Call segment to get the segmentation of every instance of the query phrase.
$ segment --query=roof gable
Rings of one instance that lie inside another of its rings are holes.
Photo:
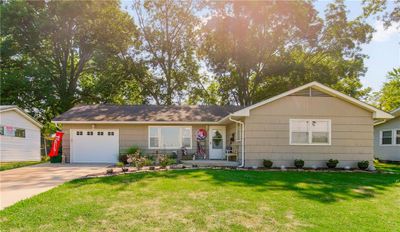
[[[43,126],[43,125],[31,116],[30,115],[26,113],[18,107],[14,105],[2,105],[4,106],[0,106],[0,112],[3,112],[14,111],[22,116],[33,124],[40,128],[44,127]]]
[[[303,95],[307,93],[307,89],[309,89],[311,95],[312,93],[310,88],[317,90],[317,91],[330,96],[335,97],[350,103],[373,113],[373,118],[388,119],[393,118],[393,116],[385,112],[365,103],[344,94],[340,92],[317,82],[312,82],[307,84],[283,93],[255,104],[242,109],[231,115],[234,116],[249,116],[251,110],[258,107],[269,103],[277,100],[286,96],[294,94],[303,94]]]

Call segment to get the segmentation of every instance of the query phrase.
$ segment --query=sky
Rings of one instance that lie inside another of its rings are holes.
[[[384,28],[382,23],[371,17],[367,22],[374,27],[376,31],[373,35],[371,42],[362,46],[362,53],[368,55],[368,57],[365,61],[365,65],[367,69],[365,76],[359,78],[364,86],[365,87],[371,87],[373,91],[377,91],[381,88],[383,83],[386,79],[386,74],[394,68],[400,67],[400,24],[395,25],[387,29]],[[349,0],[345,2],[349,12],[349,18],[350,20],[362,14],[362,4],[361,0]],[[319,0],[314,3],[315,7],[319,12],[321,17],[323,18],[326,7],[332,0]],[[131,2],[122,0],[122,8],[124,9],[128,8],[128,13],[133,14],[133,12],[130,8]],[[388,10],[393,9],[395,4],[389,0],[388,1]]]

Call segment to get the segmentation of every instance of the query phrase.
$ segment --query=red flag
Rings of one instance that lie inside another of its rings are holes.
[[[57,156],[58,154],[59,149],[62,139],[64,133],[62,132],[56,132],[55,138],[54,139],[52,143],[51,149],[49,155],[49,157]]]

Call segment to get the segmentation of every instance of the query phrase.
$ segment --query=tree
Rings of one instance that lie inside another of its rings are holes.
[[[2,48],[10,44],[14,45],[8,54],[2,54],[2,85],[1,90],[2,104],[11,104],[20,103],[32,112],[43,111],[45,120],[49,120],[56,115],[67,110],[82,100],[80,84],[83,76],[94,75],[98,61],[116,57],[119,53],[123,52],[136,43],[136,29],[132,19],[126,12],[121,11],[118,1],[97,2],[93,1],[9,1],[1,4],[1,39]],[[18,94],[12,91],[15,82],[20,82]]]
[[[195,55],[195,49],[197,45],[196,28],[199,22],[193,11],[196,6],[196,2],[190,1],[184,1],[162,0],[158,1],[144,0],[145,1],[136,0],[133,5],[137,17],[136,21],[140,29],[140,40],[143,42],[139,49],[141,53],[141,57],[145,62],[150,71],[149,75],[141,78],[142,86],[149,92],[156,104],[163,104],[170,105],[183,99],[192,86],[198,82],[200,78],[198,71],[199,67]]]
[[[363,60],[365,56],[361,54],[360,44],[369,42],[373,29],[367,24],[359,19],[348,21],[344,1],[337,1],[329,5],[326,14],[325,21],[319,18],[316,11],[311,3],[307,1],[269,1],[265,2],[225,2],[209,3],[213,13],[203,31],[205,38],[202,48],[202,53],[209,67],[215,74],[215,79],[219,84],[221,93],[229,92],[229,102],[241,105],[248,105],[311,81],[316,80],[342,90],[346,90],[348,94],[358,97],[361,93],[359,78],[365,71]]]
[[[377,107],[389,112],[400,107],[400,68],[394,68],[392,71],[388,72],[387,76],[387,80],[383,85],[382,89],[374,94],[373,98],[373,104],[377,106]]]
[[[364,17],[368,17],[376,14],[378,19],[383,21],[386,28],[390,27],[393,23],[397,23],[400,22],[400,0],[392,0],[391,2],[394,6],[392,10],[388,10],[387,8],[388,4],[388,0],[381,0],[377,1],[371,0],[363,0],[363,3]],[[396,27],[400,27],[400,23],[399,25]]]

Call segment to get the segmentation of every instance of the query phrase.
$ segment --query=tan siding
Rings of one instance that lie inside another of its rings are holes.
[[[153,125],[119,124],[97,124],[94,129],[119,129],[119,135],[120,152],[124,152],[125,150],[134,145],[140,147],[145,154],[166,153],[170,153],[179,149],[168,150],[160,149],[148,149],[148,127]],[[91,129],[93,125],[89,124],[64,124],[63,127],[64,136],[62,145],[63,149],[63,155],[65,158],[65,162],[70,162],[70,134],[69,136],[70,129]],[[209,125],[176,125],[179,126],[192,126],[192,149],[188,151],[189,155],[195,153],[197,149],[196,135],[196,131],[202,127],[208,131]],[[206,150],[208,156],[208,139],[205,143]],[[229,138],[227,134],[228,140]]]
[[[246,166],[261,166],[263,159],[269,159],[273,160],[276,166],[283,165],[293,166],[293,159],[302,159],[306,161],[306,165],[324,165],[325,161],[331,158],[341,160],[340,165],[355,165],[358,160],[368,160],[372,161],[373,141],[373,124],[372,113],[346,102],[333,97],[318,97],[288,96],[252,110],[249,117],[245,119],[246,127],[246,142]],[[331,119],[332,135],[331,145],[322,145],[318,146],[308,145],[289,145],[289,119]]]

